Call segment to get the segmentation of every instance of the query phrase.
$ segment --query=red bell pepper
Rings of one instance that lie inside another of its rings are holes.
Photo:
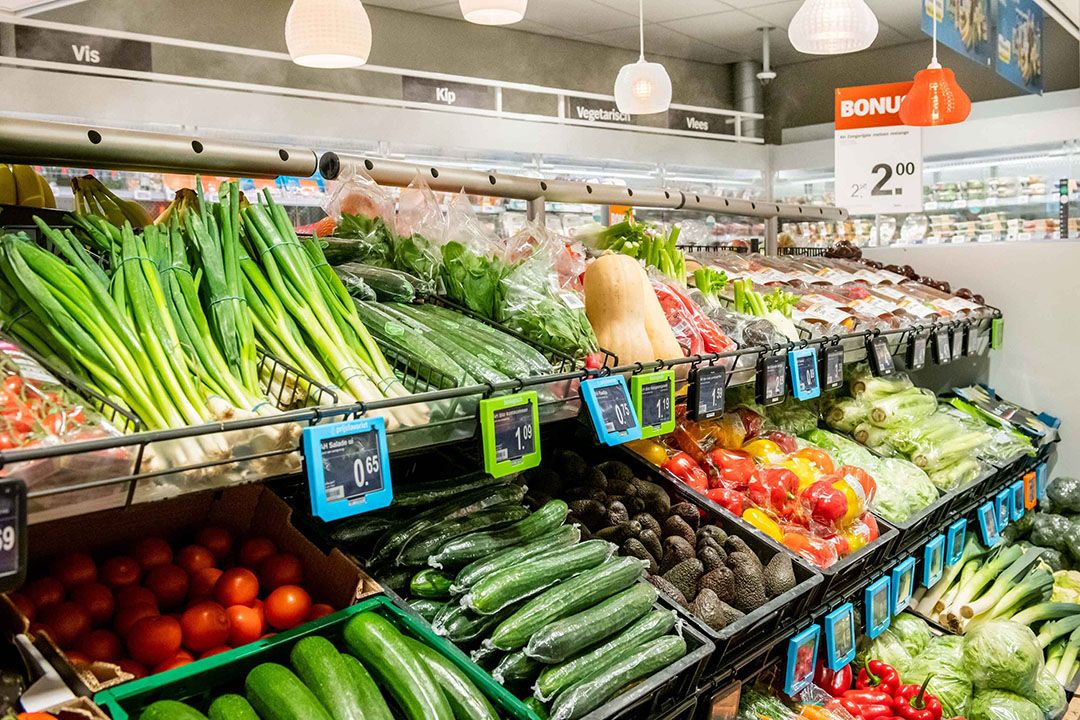
[[[844,717],[844,714],[839,711],[842,710],[857,720],[861,717],[860,706],[852,700],[848,700],[841,698],[835,698],[825,705],[824,709],[840,717]]]
[[[876,689],[886,692],[891,696],[895,695],[900,686],[900,678],[898,673],[891,665],[879,660],[871,660],[859,671],[856,681],[856,689]]]
[[[803,492],[802,499],[810,513],[811,518],[827,528],[836,529],[839,525],[840,520],[847,514],[849,508],[847,499],[844,494],[835,488],[828,481],[820,480],[808,486]]]
[[[756,473],[756,466],[752,457],[744,451],[715,448],[709,454],[709,461],[716,472],[713,474],[712,485],[737,490],[747,490]]]
[[[691,456],[684,452],[674,454],[662,467],[666,470],[693,489],[703,494],[708,491],[708,478],[705,471],[701,469]]]
[[[895,694],[894,703],[895,715],[903,720],[941,720],[943,709],[941,703],[938,698],[926,692],[926,687],[933,676],[929,675],[921,685],[910,684],[901,686]]]
[[[795,473],[785,468],[773,467],[760,468],[755,477],[751,479],[748,488],[749,496],[752,502],[763,508],[772,510],[782,518],[793,516],[796,510],[799,479]]]
[[[881,690],[867,689],[852,689],[844,692],[841,697],[845,700],[850,700],[857,705],[859,717],[863,720],[883,720],[893,716],[893,699],[890,694]]]
[[[677,424],[672,437],[679,449],[688,454],[701,466],[707,462],[707,454],[703,442],[704,437],[701,430],[701,426],[696,422],[691,420],[682,420]]]
[[[745,502],[742,494],[734,490],[723,488],[712,488],[707,491],[706,495],[709,499],[728,510],[737,516],[741,517],[745,508]]]
[[[770,431],[764,437],[776,443],[785,454],[795,453],[798,449],[797,442],[793,436],[787,433],[780,431]]]
[[[735,410],[742,421],[745,432],[744,443],[758,436],[761,431],[763,423],[763,417],[750,409],[743,406],[739,406]]]
[[[823,658],[819,657],[815,669],[814,684],[834,697],[838,697],[851,688],[853,676],[850,664],[844,666],[839,670],[832,670],[825,665]]]

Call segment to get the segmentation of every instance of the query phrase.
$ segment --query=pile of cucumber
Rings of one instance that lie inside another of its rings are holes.
[[[142,712],[138,720],[312,720],[392,720],[398,716],[413,720],[497,720],[501,715],[458,667],[430,646],[401,633],[393,623],[375,612],[361,612],[347,622],[341,639],[346,651],[340,653],[333,642],[323,636],[308,636],[293,644],[289,658],[291,667],[267,661],[251,669],[244,682],[244,693],[222,694],[209,703],[206,714],[185,703],[172,700],[155,701]]]
[[[415,610],[432,624],[433,630],[463,648],[498,681],[527,700],[540,715],[565,720],[579,718],[604,704],[629,684],[656,673],[681,658],[688,651],[672,611],[656,609],[657,589],[642,581],[647,565],[636,557],[614,557],[616,546],[602,539],[581,541],[581,528],[566,524],[568,505],[561,500],[550,500],[531,513],[522,503],[526,489],[512,481],[477,477],[460,479],[455,493],[447,485],[430,484],[421,489],[433,502],[417,504],[415,495],[406,495],[397,515],[410,518],[383,529],[376,540],[357,541],[362,521],[334,530],[339,541],[352,542],[355,552],[362,541],[371,543],[370,556],[377,580],[389,577]],[[398,495],[391,511],[403,501]]]

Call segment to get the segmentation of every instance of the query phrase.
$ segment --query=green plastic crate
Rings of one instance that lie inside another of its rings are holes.
[[[457,665],[488,698],[504,717],[520,720],[539,720],[535,714],[448,641],[434,634],[425,622],[393,604],[387,597],[379,595],[298,628],[169,671],[126,683],[97,693],[94,700],[107,711],[114,720],[136,720],[143,709],[158,700],[167,699],[184,701],[204,711],[212,699],[227,692],[243,692],[244,680],[250,669],[263,662],[276,662],[289,666],[289,652],[296,641],[310,635],[325,636],[343,649],[342,631],[350,618],[360,612],[373,611],[387,618],[402,632],[421,641],[439,651]]]

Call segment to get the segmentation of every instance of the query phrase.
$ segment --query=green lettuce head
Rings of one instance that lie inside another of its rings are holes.
[[[977,693],[971,704],[969,712],[967,716],[968,720],[1045,720],[1042,710],[1032,702],[1010,692],[995,690],[985,690]]]
[[[971,674],[977,693],[984,690],[995,689],[1013,692],[1024,697],[1032,697],[1038,676],[1043,667],[1043,654],[1034,634],[1028,627],[1012,622],[995,620],[978,624],[968,632],[964,639],[963,653],[965,666]]]
[[[963,637],[946,636],[932,639],[924,651],[908,664],[901,674],[904,684],[922,684],[929,677],[931,678],[927,686],[927,692],[936,697],[942,704],[944,717],[966,716],[973,689],[971,676],[964,664]]]
[[[1067,704],[1067,700],[1064,689],[1053,674],[1044,668],[1038,675],[1034,693],[1030,699],[1042,710],[1046,717],[1056,717],[1062,714]]]

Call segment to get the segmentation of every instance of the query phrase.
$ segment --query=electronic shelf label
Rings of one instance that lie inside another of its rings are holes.
[[[634,410],[626,380],[622,375],[613,375],[586,379],[580,383],[580,394],[588,410],[599,442],[609,446],[615,446],[642,438],[642,433]]]
[[[304,462],[313,514],[326,521],[332,521],[386,507],[391,503],[393,495],[384,419],[379,416],[304,428],[302,442]]]
[[[479,412],[485,471],[495,477],[501,477],[540,465],[541,455],[539,433],[538,400],[535,390],[515,394],[481,400],[479,406]]]

